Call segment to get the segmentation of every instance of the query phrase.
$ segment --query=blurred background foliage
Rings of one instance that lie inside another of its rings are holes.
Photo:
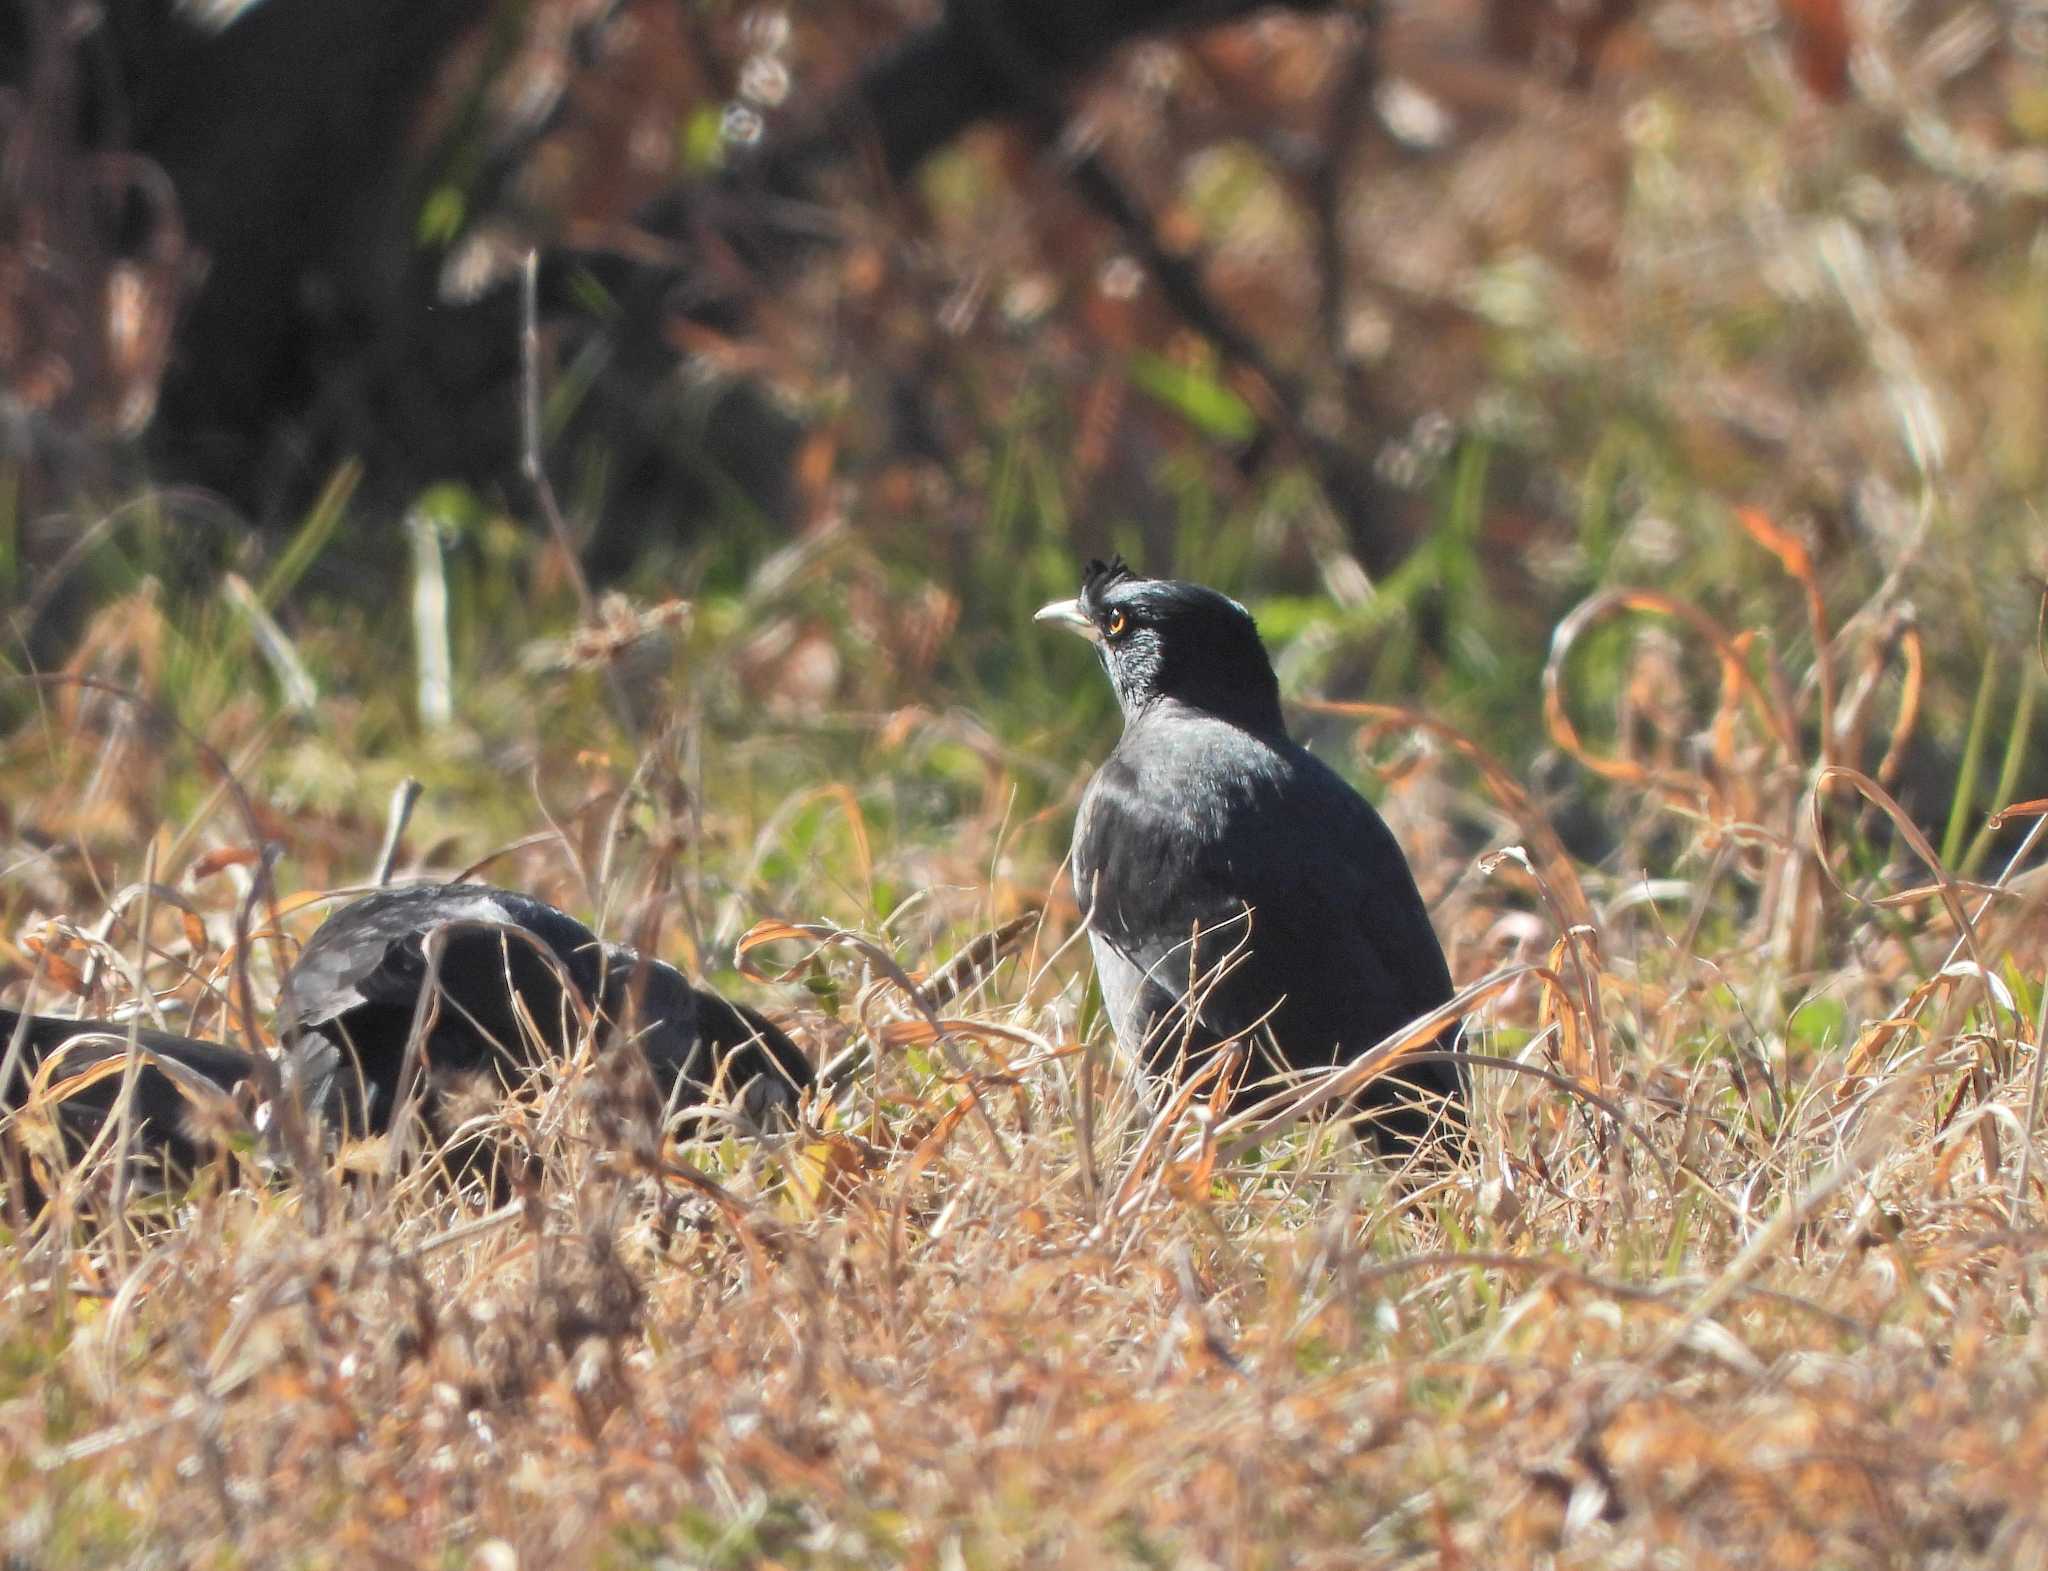
[[[1757,672],[1813,667],[1802,589],[1735,509],[1754,508],[1807,556],[1840,638],[1857,629],[1872,714],[1919,702],[1890,778],[1951,851],[1967,851],[1984,813],[2037,784],[2044,338],[2048,340],[2048,7],[1891,1],[1489,0],[1259,8],[1218,0],[1109,7],[829,0],[788,8],[687,0],[442,0],[348,14],[294,0],[221,5],[13,0],[1,25],[0,582],[9,670],[83,674],[140,691],[162,709],[19,680],[1,694],[13,808],[44,842],[127,844],[171,810],[123,750],[175,748],[171,719],[248,768],[310,879],[337,881],[404,771],[429,781],[417,838],[460,862],[531,827],[534,803],[618,792],[647,748],[671,747],[695,796],[663,833],[702,846],[725,810],[736,845],[820,781],[847,781],[893,841],[945,840],[966,817],[1049,825],[1114,723],[1081,653],[1032,633],[1028,615],[1097,552],[1222,584],[1258,612],[1292,693],[1409,703],[1463,729],[1531,782],[1582,855],[1616,852],[1597,786],[1561,765],[1538,690],[1553,627],[1592,593],[1653,586],[1737,635]],[[1569,709],[1601,748],[1699,751],[1720,670],[1709,644],[1669,618],[1621,617],[1590,631],[1568,661]],[[537,451],[561,514],[522,471],[520,258],[536,248]],[[814,800],[748,858],[760,901],[831,815]]]

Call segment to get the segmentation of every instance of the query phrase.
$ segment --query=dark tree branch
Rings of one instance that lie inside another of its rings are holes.
[[[1116,47],[1143,34],[1236,20],[1261,9],[1322,10],[1321,3],[1276,7],[1242,0],[1162,0],[1108,7],[1081,0],[951,0],[939,21],[913,34],[862,72],[850,88],[808,123],[772,140],[733,168],[714,190],[685,186],[643,213],[642,224],[697,261],[724,251],[743,260],[731,293],[762,287],[830,231],[811,198],[821,175],[868,144],[878,148],[885,173],[899,179],[971,125],[993,119],[1017,120],[1047,149],[1058,149],[1077,192],[1125,238],[1172,309],[1266,391],[1263,417],[1309,464],[1369,573],[1385,574],[1406,554],[1407,542],[1389,522],[1399,502],[1365,457],[1307,420],[1308,387],[1272,361],[1261,344],[1214,300],[1204,285],[1200,259],[1166,247],[1154,218],[1098,151],[1060,149],[1067,87]],[[621,300],[628,334],[646,343],[648,323],[675,302],[673,277],[656,284],[641,264],[583,257],[562,259],[571,267],[589,267]],[[1376,63],[1369,43],[1352,62],[1333,127],[1348,145],[1369,101]],[[689,281],[701,308],[726,295],[700,273]],[[1326,278],[1326,311],[1340,310],[1342,285]],[[1326,157],[1324,180],[1341,177],[1340,154]],[[1341,271],[1341,256],[1325,245],[1325,269]],[[1268,440],[1256,435],[1246,450],[1263,452]]]
[[[1320,149],[1310,174],[1310,196],[1317,223],[1317,244],[1321,291],[1319,307],[1325,341],[1341,356],[1347,325],[1346,258],[1342,231],[1343,203],[1352,153],[1370,117],[1375,88],[1379,85],[1381,25],[1375,16],[1350,50],[1332,94]]]
[[[1309,390],[1302,380],[1273,363],[1255,337],[1212,298],[1203,283],[1200,257],[1168,249],[1152,216],[1094,148],[1073,153],[1069,176],[1082,197],[1120,231],[1174,311],[1266,389],[1267,420],[1289,439],[1312,469],[1331,507],[1344,520],[1351,543],[1369,573],[1379,577],[1406,555],[1407,544],[1389,523],[1397,500],[1368,463],[1342,441],[1323,434],[1307,417]],[[970,12],[980,19],[983,55],[998,64],[1009,84],[1010,97],[1043,144],[1056,146],[1064,124],[1064,109],[1010,19],[1015,8],[996,0],[959,0],[953,10]],[[1265,442],[1256,434],[1247,447],[1257,452]]]

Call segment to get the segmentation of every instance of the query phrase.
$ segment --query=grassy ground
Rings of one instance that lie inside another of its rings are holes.
[[[0,1442],[10,1563],[264,1565],[2024,1565],[2043,1561],[2042,1167],[2033,1154],[2043,1002],[2041,886],[1959,814],[1945,853],[1888,815],[1885,778],[1915,732],[1921,637],[1895,619],[1897,588],[1832,605],[1795,544],[1759,516],[1737,542],[1791,571],[1754,592],[1780,624],[1731,635],[1687,601],[1602,591],[1562,622],[1546,676],[1548,750],[1499,759],[1438,717],[1317,702],[1302,669],[1345,670],[1345,628],[1279,597],[1263,604],[1306,727],[1372,789],[1414,857],[1472,1013],[1480,1142],[1464,1170],[1390,1173],[1334,1126],[1220,1127],[1198,1107],[1144,1113],[1091,1003],[1059,869],[1072,801],[1115,721],[1083,650],[1027,630],[1039,570],[949,595],[834,533],[762,561],[704,559],[686,611],[620,601],[609,636],[564,642],[574,616],[544,560],[488,571],[454,551],[451,723],[422,727],[403,612],[307,606],[287,652],[221,599],[171,607],[147,584],[108,599],[72,671],[151,699],[51,682],[21,704],[7,750],[6,961],[46,1002],[100,1014],[149,998],[174,1023],[227,1035],[236,975],[267,1005],[279,955],[318,918],[303,898],[366,878],[390,787],[408,770],[428,785],[400,865],[532,886],[784,1013],[819,1060],[860,1047],[870,1063],[791,1139],[652,1147],[628,1128],[591,1062],[564,1064],[492,1115],[519,1182],[509,1205],[420,1179],[381,1188],[360,1149],[323,1174],[116,1199],[110,1165],[51,1177],[58,1199],[0,1259]],[[278,916],[237,937],[263,841],[278,844]],[[1483,708],[1448,660],[1425,669],[1431,715]],[[1597,816],[1610,849],[1591,860],[1564,849],[1555,811]],[[941,968],[1005,923],[1014,937],[995,968]],[[314,686],[300,713],[282,701],[292,658]],[[2007,774],[1985,723],[1968,767]],[[904,979],[939,976],[928,1016]]]
[[[418,1177],[383,1187],[374,1150],[261,1183],[253,1133],[215,1114],[229,1158],[173,1196],[121,1185],[109,1161],[48,1173],[48,1214],[0,1213],[0,1555],[9,1566],[853,1566],[2012,1567],[2048,1565],[2040,1063],[2044,1010],[2040,373],[2048,309],[2039,233],[2048,54],[2019,9],[1856,7],[1860,86],[1815,98],[1786,59],[1777,20],[1833,7],[1668,7],[1592,99],[1514,79],[1492,99],[1394,28],[1386,62],[1455,109],[1454,151],[1379,150],[1320,212],[1246,74],[1329,75],[1332,41],[1304,23],[1179,62],[1136,57],[1084,107],[1118,167],[1208,253],[1207,282],[1325,412],[1340,388],[1373,394],[1353,434],[1426,503],[1425,543],[1369,586],[1309,476],[1242,448],[1246,386],[1124,275],[1128,238],[1076,214],[1062,166],[991,139],[945,154],[883,221],[848,201],[844,280],[821,263],[756,324],[768,384],[808,422],[795,544],[734,505],[660,545],[594,621],[536,530],[451,487],[418,497],[411,529],[366,503],[346,467],[292,537],[244,543],[192,496],[85,501],[54,531],[0,463],[0,998],[247,1040],[294,942],[374,868],[393,789],[423,782],[399,867],[528,887],[780,1014],[814,1057],[862,1065],[792,1138],[656,1147],[582,1058],[487,1113],[515,1181],[509,1203]],[[1240,594],[1261,617],[1302,732],[1376,797],[1408,849],[1461,983],[1477,1070],[1475,1156],[1457,1172],[1390,1173],[1327,1123],[1223,1126],[1185,1105],[1148,1115],[1106,1039],[1059,870],[1078,790],[1116,732],[1111,699],[1081,646],[1028,621],[1104,545]],[[548,458],[578,525],[613,513],[608,455],[563,438]],[[887,417],[906,384],[929,398],[943,456],[906,457]],[[62,540],[62,591],[35,604],[31,541]],[[30,671],[17,630],[36,621],[64,670]],[[1168,136],[1147,128],[1163,93],[1187,113]]]

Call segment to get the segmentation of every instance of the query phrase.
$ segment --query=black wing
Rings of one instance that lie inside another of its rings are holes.
[[[179,1083],[227,1094],[257,1071],[251,1056],[220,1044],[152,1029],[137,1030],[137,1043],[157,1061],[143,1061],[135,1085],[136,1130],[141,1150],[161,1153],[173,1166],[188,1170],[196,1166],[204,1153],[186,1131],[193,1104]],[[0,1063],[19,1032],[24,1046],[16,1071],[0,1089],[0,1107],[20,1111],[36,1072],[59,1051],[64,1052],[54,1076],[68,1078],[125,1055],[129,1026],[119,1023],[23,1015],[11,1009],[0,1009]],[[68,1154],[74,1159],[88,1148],[112,1112],[120,1090],[120,1075],[111,1075],[67,1097],[58,1108],[58,1124]]]
[[[707,989],[697,989],[698,1014],[709,1074],[722,1074],[727,1085],[739,1092],[739,1105],[746,1118],[759,1129],[794,1117],[800,1092],[814,1083],[812,1064],[790,1038],[756,1009],[725,999]]]
[[[470,884],[416,886],[379,891],[337,910],[314,933],[284,981],[276,1021],[278,1031],[317,1026],[364,1005],[413,1005],[425,974],[424,940],[430,929],[450,923],[480,923],[521,928],[540,940],[559,960],[588,997],[600,966],[599,942],[587,927],[551,905],[517,892]],[[456,967],[453,941],[443,963],[443,983],[452,989],[468,986],[481,993],[504,983],[470,963]],[[485,944],[466,947],[496,953],[500,945],[485,935]]]
[[[316,931],[282,985],[275,1028],[294,1048],[294,1076],[306,1101],[357,1127],[375,1130],[386,1121],[427,976],[426,937],[434,929],[454,924],[445,944],[439,976],[441,995],[424,1048],[430,1073],[494,1071],[504,1078],[570,1046],[580,1014],[596,1001],[604,966],[600,943],[587,927],[552,906],[517,892],[458,883],[380,891],[339,910]],[[525,938],[491,929],[518,928],[545,948],[545,955]]]
[[[622,946],[606,946],[605,1015],[616,1027],[631,1032],[644,1050],[665,1108],[684,1109],[698,1105],[715,1089],[732,1095],[745,1115],[759,1128],[794,1113],[798,1092],[814,1081],[810,1062],[787,1036],[757,1011],[690,983],[678,969]]]

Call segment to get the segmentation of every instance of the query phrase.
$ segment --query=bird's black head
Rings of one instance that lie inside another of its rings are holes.
[[[1284,735],[1277,681],[1251,615],[1241,604],[1212,589],[1186,581],[1142,578],[1116,558],[1087,564],[1079,597],[1043,607],[1035,619],[1064,625],[1094,641],[1128,723],[1157,699],[1172,699],[1260,733]]]

